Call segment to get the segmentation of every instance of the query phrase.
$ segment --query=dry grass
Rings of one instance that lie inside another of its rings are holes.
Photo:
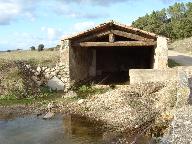
[[[23,61],[27,61],[37,65],[39,64],[40,65],[48,65],[48,66],[56,64],[57,61],[58,63],[59,57],[59,51],[44,51],[40,52],[36,51],[21,51],[19,52],[8,52],[0,53],[0,59],[2,59],[8,61],[16,61],[20,60]]]
[[[192,37],[188,38],[182,40],[178,40],[169,45],[169,49],[184,53],[190,53],[191,55],[192,51]]]

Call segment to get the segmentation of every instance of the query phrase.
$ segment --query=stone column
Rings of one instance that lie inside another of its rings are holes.
[[[167,39],[168,38],[159,36],[157,39],[157,47],[155,49],[154,64],[154,69],[164,69],[168,68],[168,52]]]
[[[60,65],[63,65],[64,67],[64,71],[65,73],[62,77],[62,79],[64,79],[65,86],[64,91],[68,91],[68,90],[70,87],[70,77],[69,62],[69,49],[71,48],[71,44],[70,40],[63,40],[61,41],[60,54]]]
[[[96,49],[92,50],[93,55],[92,58],[92,63],[89,69],[89,75],[93,77],[96,76],[96,50],[94,50]]]

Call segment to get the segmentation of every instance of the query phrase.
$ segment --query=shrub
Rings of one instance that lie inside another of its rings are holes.
[[[38,51],[43,51],[44,47],[44,45],[43,44],[39,44],[38,49]]]
[[[31,51],[35,51],[35,47],[33,46],[30,47]]]

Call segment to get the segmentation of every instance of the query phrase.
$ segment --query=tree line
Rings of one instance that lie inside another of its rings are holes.
[[[37,50],[39,51],[43,51],[44,49],[44,45],[43,44],[39,44]],[[32,46],[30,47],[31,51],[35,51],[36,50],[35,46]]]
[[[192,2],[187,2],[189,3],[175,3],[174,5],[170,6],[166,9],[163,9],[159,11],[154,11],[150,14],[146,14],[145,16],[141,17],[140,17],[135,21],[132,24],[132,26],[137,28],[151,32],[168,37],[174,40],[179,39],[187,38],[192,36]]]

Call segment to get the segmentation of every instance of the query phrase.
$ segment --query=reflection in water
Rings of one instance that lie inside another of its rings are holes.
[[[78,121],[72,119],[71,116],[65,116],[64,119],[60,116],[58,116],[55,118],[51,120],[44,120],[41,118],[37,118],[33,116],[27,116],[29,117],[21,118],[17,118],[13,120],[0,120],[0,143],[5,144],[90,144],[97,144],[102,143],[102,136],[98,136],[96,132],[94,136],[89,133],[93,133],[91,127],[86,127],[86,125],[84,125],[78,124]]]
[[[23,118],[19,118],[7,120],[0,120],[0,143],[5,144],[99,144],[110,143],[113,141],[115,144],[118,140],[119,142],[118,137],[116,133],[104,132],[98,127],[99,125],[89,121],[87,119],[69,115],[65,115],[64,117],[60,115],[57,115],[54,119],[48,120],[43,120],[42,118],[38,118],[34,116],[30,116]],[[140,139],[140,142],[136,142],[138,143],[145,144],[144,139]]]

